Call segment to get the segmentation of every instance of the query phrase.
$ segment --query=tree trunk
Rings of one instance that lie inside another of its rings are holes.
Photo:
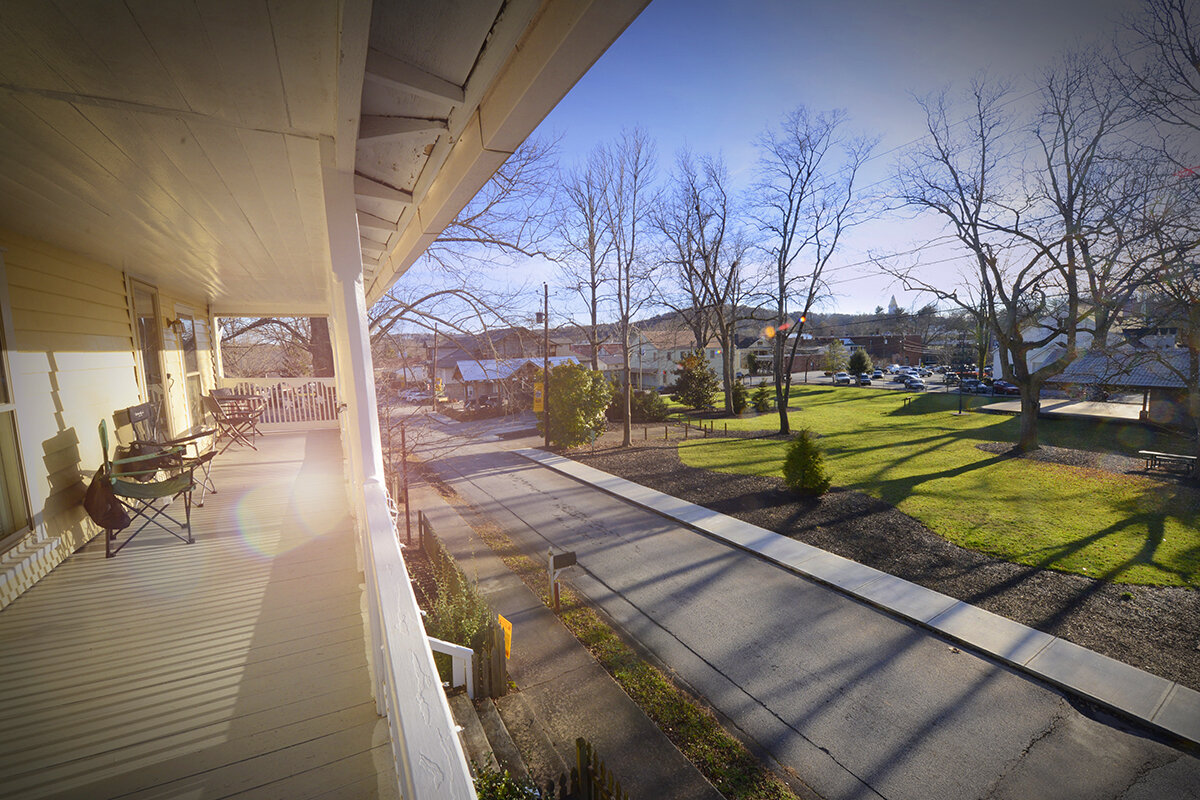
[[[328,318],[324,317],[311,317],[310,322],[310,350],[314,377],[334,377],[334,363],[330,338]]]
[[[1019,440],[1015,448],[1020,452],[1029,452],[1038,449],[1038,421],[1040,386],[1025,385],[1021,387],[1021,407]]]
[[[622,353],[623,357],[622,372],[624,381],[623,394],[624,417],[623,424],[623,447],[630,447],[632,442],[631,427],[631,397],[632,393],[629,342],[629,328],[628,319],[624,319],[621,326],[622,330]]]
[[[724,392],[724,410],[726,416],[733,416],[732,392],[734,377],[732,367],[732,355],[730,345],[730,338],[726,332],[717,338],[721,346],[721,352],[722,384]]]
[[[790,434],[790,424],[784,387],[784,368],[783,363],[786,334],[776,334],[775,341],[775,366],[774,370],[776,402],[780,420],[780,435],[786,435]]]

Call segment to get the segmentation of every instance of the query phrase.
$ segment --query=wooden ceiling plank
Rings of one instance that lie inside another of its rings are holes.
[[[239,131],[239,138],[246,153],[266,209],[280,238],[270,249],[285,254],[285,263],[297,266],[308,263],[313,256],[308,252],[299,209],[299,201],[295,189],[296,177],[292,172],[284,135],[252,131]]]
[[[339,25],[338,4],[322,0],[269,0],[268,9],[279,59],[279,68],[287,98],[287,107],[291,124],[295,129],[332,136],[336,134],[336,99],[339,50],[338,35]]]
[[[222,126],[191,123],[191,128],[206,157],[212,164],[232,199],[228,237],[237,237],[239,246],[256,254],[250,263],[264,270],[275,280],[280,280],[272,244],[278,240],[279,235],[270,216],[247,154],[235,130]]]
[[[367,115],[360,117],[359,143],[373,143],[394,141],[422,133],[447,131],[446,120],[434,120],[419,118]]]
[[[299,217],[308,250],[312,255],[312,281],[327,292],[330,267],[328,236],[325,214],[325,206],[320,147],[318,142],[303,137],[287,136],[286,141],[291,172],[295,176],[299,202]]]
[[[465,97],[463,88],[444,79],[430,74],[419,68],[372,48],[368,50],[365,80],[395,87],[421,96],[454,105],[462,103]]]
[[[108,97],[115,96],[121,99],[151,106],[171,108],[185,108],[185,101],[171,74],[167,71],[130,12],[122,3],[87,3],[71,2],[66,15],[80,40],[86,42],[97,62],[103,64],[111,79],[106,81],[105,90],[95,93]]]
[[[412,193],[391,187],[362,175],[355,175],[354,186],[355,194],[362,197],[385,201],[389,203],[407,206],[412,204],[413,200]]]
[[[63,76],[49,66],[31,46],[27,38],[17,29],[8,25],[0,25],[0,81],[15,86],[33,86],[54,91],[71,91],[73,87]]]
[[[357,215],[360,229],[376,231],[388,234],[395,233],[398,228],[397,223],[381,218],[362,210],[358,210]]]
[[[69,91],[105,95],[112,91],[113,84],[112,75],[79,34],[66,15],[52,3],[4,3],[3,8],[3,21],[40,59],[48,72],[65,83]],[[36,86],[43,88],[39,81]]]
[[[120,172],[129,170],[128,159],[96,128],[70,105],[23,96],[21,102],[8,104],[0,125],[14,124],[18,133],[16,139],[4,137],[6,155],[19,153],[18,147],[27,148],[26,160],[40,170],[46,170],[49,181],[66,189],[75,196],[63,204],[62,209],[73,209],[80,199],[98,208],[112,209],[108,230],[99,235],[110,242],[110,252],[120,252],[117,232],[124,222],[124,232],[136,236],[158,236],[170,229],[169,220],[133,189],[133,181],[127,183],[116,177]]]
[[[266,130],[285,130],[289,122],[283,83],[279,69],[279,61],[273,39],[270,16],[264,3],[246,3],[242,0],[224,0],[200,5],[200,14],[213,46],[211,61],[222,70],[224,95],[227,103],[232,102],[240,121],[248,127]]]
[[[229,107],[225,86],[228,78],[214,62],[215,47],[201,18],[197,6],[192,3],[167,3],[160,0],[126,0],[126,5],[131,11],[138,25],[149,39],[158,59],[174,82],[187,108],[194,112],[233,122],[237,121],[236,112]]]

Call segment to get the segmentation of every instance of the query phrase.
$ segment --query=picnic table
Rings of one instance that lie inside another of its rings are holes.
[[[1182,466],[1189,474],[1196,469],[1197,456],[1167,453],[1147,450],[1140,450],[1137,454],[1144,459],[1147,469]]]

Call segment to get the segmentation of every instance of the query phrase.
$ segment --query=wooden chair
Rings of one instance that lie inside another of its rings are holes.
[[[203,508],[206,493],[218,493],[210,474],[212,462],[217,453],[216,448],[218,433],[216,428],[202,430],[182,437],[168,438],[157,412],[158,406],[153,403],[143,403],[114,413],[114,424],[119,428],[125,425],[130,426],[134,434],[130,455],[140,455],[180,447],[184,449],[185,457],[195,462],[195,466],[199,468],[202,476],[199,485],[201,493],[196,505]]]
[[[195,542],[190,525],[190,517],[196,462],[185,457],[183,447],[177,447],[148,454],[110,459],[107,425],[103,418],[98,426],[104,464],[93,479],[108,481],[114,495],[129,512],[132,520],[142,519],[141,524],[127,533],[123,541],[118,542],[119,530],[105,529],[106,558],[112,558],[143,530],[153,525],[189,544]],[[166,512],[173,502],[181,497],[184,501],[185,519],[180,521]],[[181,534],[176,528],[183,529],[187,535]]]

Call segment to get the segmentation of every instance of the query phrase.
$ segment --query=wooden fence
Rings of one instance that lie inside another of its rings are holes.
[[[582,800],[630,800],[629,795],[623,790],[613,774],[609,770],[592,745],[583,738],[576,738],[576,747],[578,782],[578,797]]]
[[[508,680],[503,631],[497,621],[494,609],[491,614],[491,623],[480,644],[475,648],[474,669],[474,684],[477,698],[486,697],[500,697],[507,693]],[[416,529],[419,545],[429,558],[438,580],[447,582],[449,591],[472,590],[453,558],[442,545],[424,512],[418,511]]]

